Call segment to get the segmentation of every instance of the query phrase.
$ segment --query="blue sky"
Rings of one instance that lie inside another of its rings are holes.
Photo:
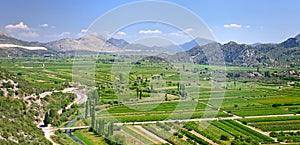
[[[181,0],[173,0],[168,2],[175,3],[190,10],[201,18],[211,30],[217,41],[224,43],[231,41],[235,41],[241,43],[247,43],[249,44],[259,42],[280,42],[290,37],[292,37],[300,33],[300,21],[299,10],[300,0],[191,0],[187,1]],[[77,0],[6,0],[1,2],[0,11],[0,30],[18,38],[25,40],[46,42],[63,38],[68,37],[76,38],[82,36],[87,28],[99,17],[112,9],[124,4],[135,1],[128,0],[116,1],[92,0],[87,1]],[[163,26],[155,28],[151,25],[144,25],[142,30],[142,27],[128,28],[126,33],[128,41],[131,41],[146,34],[138,32],[153,32],[170,33],[177,31],[176,29],[168,29]],[[183,39],[177,43],[186,41]]]

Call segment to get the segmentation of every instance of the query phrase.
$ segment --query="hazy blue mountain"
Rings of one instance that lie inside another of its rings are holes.
[[[193,40],[180,45],[179,45],[182,49],[186,51],[191,49],[197,46],[201,46],[214,42],[211,40],[201,38],[197,38]]]
[[[119,39],[111,38],[106,42],[108,42],[115,46],[119,48],[125,48],[129,43],[123,39]]]

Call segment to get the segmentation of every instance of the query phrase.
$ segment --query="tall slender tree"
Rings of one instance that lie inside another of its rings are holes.
[[[88,106],[90,111],[89,112],[90,116],[92,116],[92,110],[93,112],[92,107],[92,101],[91,96],[88,96],[88,101],[89,105]]]
[[[85,111],[85,118],[89,117],[88,116],[88,103],[89,105],[88,98],[85,103],[85,108],[86,106]]]
[[[113,123],[110,123],[108,126],[108,136],[112,136],[113,134]]]
[[[139,99],[141,100],[142,98],[142,89],[140,89]]]
[[[51,120],[50,116],[48,112],[46,112],[44,120],[44,125],[46,126],[51,123]]]
[[[150,88],[150,92],[153,92],[154,91],[154,87],[151,83]]]
[[[97,127],[97,133],[100,134],[100,120],[96,120],[98,121],[95,123],[99,124],[97,125],[98,129]]]
[[[96,90],[93,90],[92,93],[92,114],[91,127],[95,130],[96,130],[95,125],[95,112],[96,100],[97,94]]]
[[[137,96],[137,100],[139,97],[139,88],[137,86],[136,91],[137,95],[136,93]]]
[[[104,133],[104,120],[100,120],[99,123],[99,132],[102,136]]]
[[[99,127],[97,122],[99,121],[97,120],[95,120],[95,127],[94,132],[99,133],[97,132]]]
[[[180,85],[181,92],[180,93],[180,94],[182,98],[186,97],[185,86],[183,83],[182,85]]]

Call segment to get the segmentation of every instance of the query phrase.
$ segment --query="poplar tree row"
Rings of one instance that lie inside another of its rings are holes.
[[[91,126],[90,131],[92,131],[100,135],[111,136],[113,135],[113,123],[108,123],[107,126],[107,130],[105,133],[105,124],[104,120],[96,120],[95,113],[95,108],[99,103],[99,98],[97,94],[97,90],[94,90],[89,93],[88,98],[86,102],[85,114],[85,118],[91,117]]]

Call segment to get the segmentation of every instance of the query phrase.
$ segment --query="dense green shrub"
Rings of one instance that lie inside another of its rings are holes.
[[[223,135],[221,135],[220,140],[222,140],[227,141],[231,139],[227,136]]]

